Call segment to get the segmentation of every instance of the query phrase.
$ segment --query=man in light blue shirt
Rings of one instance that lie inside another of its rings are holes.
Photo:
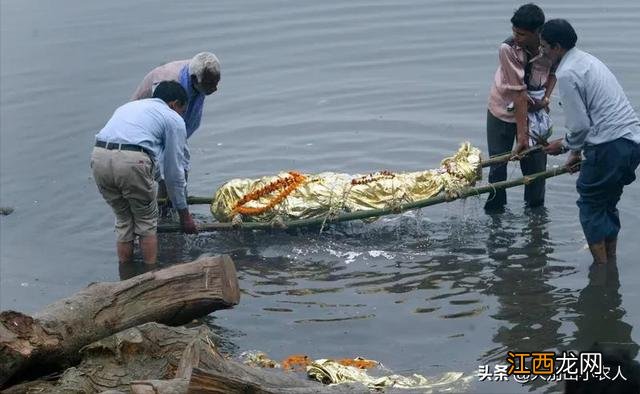
[[[134,237],[139,236],[144,261],[148,264],[155,264],[157,256],[157,225],[158,213],[154,180],[159,178],[159,167],[163,170],[168,193],[178,210],[183,231],[187,233],[197,233],[197,229],[188,209],[185,192],[185,159],[186,133],[184,120],[181,116],[187,105],[187,96],[183,87],[176,81],[163,81],[156,87],[152,98],[127,103],[116,110],[111,118],[97,135],[91,161],[94,178],[101,194],[116,214],[117,252],[120,263],[128,263],[132,259]]]
[[[191,59],[174,61],[155,68],[146,75],[132,96],[131,100],[138,100],[152,97],[153,92],[158,83],[162,81],[178,81],[187,92],[188,104],[182,116],[185,122],[187,138],[191,137],[200,126],[205,98],[217,91],[220,80],[221,67],[220,62],[214,53],[202,52],[197,54]],[[167,191],[162,179],[159,184],[158,197],[164,200],[167,196]],[[171,203],[160,207],[163,216],[169,216]],[[188,163],[190,154],[187,146],[185,154]],[[189,171],[188,164],[185,169]]]
[[[554,155],[571,151],[566,164],[570,166],[580,161],[584,155],[577,183],[577,190],[580,196],[577,202],[579,208],[581,224],[595,262],[600,264],[615,261],[617,238],[620,228],[619,214],[616,206],[622,194],[624,187],[635,180],[635,170],[640,163],[640,121],[618,81],[608,68],[597,58],[576,48],[577,35],[571,25],[565,19],[553,19],[544,24],[541,33],[541,45],[547,55],[559,63],[556,71],[557,83],[561,105],[564,111],[568,132],[564,138],[552,142],[545,149],[547,153]]]

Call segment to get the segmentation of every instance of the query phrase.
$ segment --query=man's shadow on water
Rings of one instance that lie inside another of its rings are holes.
[[[620,293],[620,286],[618,265],[615,261],[608,264],[592,264],[589,269],[589,281],[587,285],[580,293],[572,308],[577,315],[573,320],[576,328],[573,341],[567,346],[567,350],[584,351],[590,348],[596,343],[611,349],[617,349],[628,354],[634,359],[637,355],[640,347],[632,339],[631,334],[633,327],[622,320],[626,313],[622,306],[622,297]]]
[[[576,353],[585,351],[602,353],[602,365],[609,369],[609,378],[616,377],[619,369],[625,378],[608,379],[596,379],[592,378],[588,381],[567,381],[565,385],[565,393],[592,394],[590,393],[613,394],[640,393],[640,364],[634,360],[638,353],[639,345],[632,340],[631,334],[633,327],[622,320],[627,312],[621,307],[622,299],[620,292],[619,270],[616,261],[605,264],[592,264],[589,269],[589,283],[580,293],[576,301],[572,306],[576,314],[574,321],[577,328],[573,337],[566,350]]]
[[[558,330],[561,324],[555,317],[558,313],[557,304],[559,295],[555,292],[556,288],[547,282],[556,275],[548,265],[553,248],[548,231],[549,220],[547,210],[542,207],[525,211],[525,216],[515,215],[508,212],[501,215],[490,215],[488,229],[489,233],[486,243],[487,254],[494,268],[494,277],[488,281],[485,293],[497,297],[499,308],[491,317],[504,323],[496,332],[493,339],[499,346],[488,351],[482,358],[483,362],[504,364],[508,351],[517,352],[541,351],[557,347],[561,340]]]
[[[486,293],[497,296],[499,308],[492,318],[506,323],[494,334],[494,341],[502,345],[487,352],[481,361],[505,364],[507,351],[524,352],[564,350],[576,352],[591,350],[596,342],[609,351],[624,354],[632,359],[636,357],[640,347],[631,338],[632,326],[622,320],[627,312],[621,307],[622,301],[618,268],[617,264],[593,265],[589,268],[588,283],[578,294],[552,286],[548,280],[580,271],[574,268],[550,264],[554,261],[549,257],[554,250],[547,229],[549,221],[546,208],[526,210],[526,225],[520,226],[523,219],[510,214],[490,216],[489,233],[486,246],[488,255],[495,267],[494,272],[495,278],[487,283]],[[572,320],[577,328],[570,341],[558,332],[562,322]],[[531,391],[545,386],[552,391],[557,391],[563,385],[553,384],[538,379],[529,384]]]

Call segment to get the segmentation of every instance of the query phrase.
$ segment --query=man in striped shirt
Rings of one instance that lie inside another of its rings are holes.
[[[490,156],[500,155],[511,151],[518,153],[528,148],[533,131],[529,126],[529,112],[535,112],[548,110],[549,99],[555,83],[551,60],[538,51],[539,45],[539,28],[544,24],[545,16],[541,8],[534,4],[525,4],[517,9],[511,19],[513,34],[499,46],[499,64],[495,74],[488,101],[487,122],[486,126],[488,150]],[[539,151],[521,158],[520,165],[523,175],[529,175],[546,170],[547,155],[543,152]],[[524,197],[526,206],[535,207],[544,205],[545,189],[545,179],[539,179],[525,186]],[[502,189],[490,193],[484,207],[488,214],[503,211],[507,201],[506,191]],[[493,183],[507,180],[507,162],[491,166],[489,174],[489,182]]]

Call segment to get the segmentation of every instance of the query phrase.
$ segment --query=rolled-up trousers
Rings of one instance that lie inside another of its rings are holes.
[[[640,145],[628,139],[621,138],[602,144],[585,146],[583,150],[584,156],[576,186],[580,197],[577,201],[580,220],[587,242],[593,244],[617,238],[621,226],[617,204],[621,197],[624,187],[636,180],[635,171],[640,162]]]

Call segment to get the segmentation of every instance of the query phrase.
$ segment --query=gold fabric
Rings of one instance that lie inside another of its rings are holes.
[[[385,172],[375,173],[363,176],[328,172],[317,174],[305,174],[306,180],[273,209],[258,215],[242,215],[242,220],[268,222],[278,217],[285,221],[320,217],[324,215],[375,209],[383,209],[436,196],[442,192],[454,194],[463,188],[474,184],[480,177],[480,150],[465,142],[454,155],[443,160],[440,168],[432,170],[389,174]],[[221,186],[214,196],[211,208],[212,214],[221,222],[230,222],[236,214],[232,211],[236,204],[247,194],[290,174],[284,172],[274,176],[268,176],[257,179],[234,179]],[[278,192],[249,202],[244,206],[256,208],[265,206]]]
[[[354,382],[358,382],[365,385],[370,389],[380,389],[385,387],[389,387],[407,389],[432,389],[436,388],[443,389],[453,386],[461,388],[467,385],[469,380],[468,378],[463,378],[463,372],[448,372],[437,378],[428,378],[418,374],[414,374],[411,376],[404,376],[395,374],[386,376],[375,377],[368,374],[367,371],[355,367],[342,365],[333,360],[323,359],[316,360],[307,367],[307,375],[311,378],[325,384],[336,384]]]
[[[243,359],[243,363],[250,366],[260,368],[280,368],[280,364],[277,362],[269,358],[264,352],[258,351],[248,351],[243,353],[239,356]]]

